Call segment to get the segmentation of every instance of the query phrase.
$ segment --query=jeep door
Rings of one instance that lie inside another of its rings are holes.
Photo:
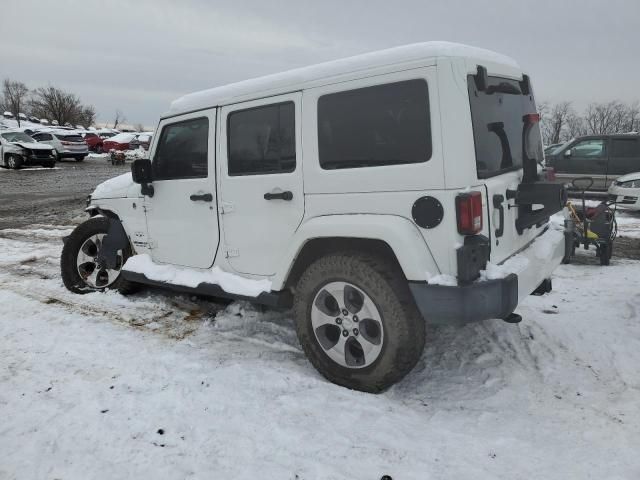
[[[302,153],[300,120],[301,106],[301,92],[284,95],[222,107],[220,113],[219,156],[218,175],[220,198],[221,221],[225,246],[223,251],[231,268],[240,273],[256,275],[271,275],[276,273],[280,262],[288,248],[290,240],[302,220],[304,212],[304,197],[302,177]]]
[[[570,183],[574,178],[588,177],[592,177],[594,181],[592,189],[602,190],[606,189],[607,164],[608,158],[607,141],[606,137],[589,137],[591,138],[580,139],[570,145],[562,151],[557,153],[557,158],[553,165],[556,171],[556,177],[566,183]]]
[[[195,268],[208,268],[213,264],[218,244],[219,234],[217,217],[215,179],[215,109],[161,120],[157,130],[158,134],[151,150],[152,171],[154,195],[145,197],[145,207],[148,231],[148,240],[153,261]]]
[[[626,174],[640,171],[640,141],[637,135],[613,137],[610,140],[609,158],[607,176],[607,186],[613,182],[618,176]]]

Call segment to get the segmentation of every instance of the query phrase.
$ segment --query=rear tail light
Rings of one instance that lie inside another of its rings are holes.
[[[483,226],[482,213],[482,196],[480,191],[473,191],[471,192],[459,194],[456,198],[456,207],[458,232],[463,235],[474,235],[480,232]]]
[[[61,144],[64,145],[72,145],[72,142],[65,141],[61,141]]]
[[[537,113],[531,113],[523,116],[523,122],[526,124],[534,124],[539,122],[540,120],[540,115]]]

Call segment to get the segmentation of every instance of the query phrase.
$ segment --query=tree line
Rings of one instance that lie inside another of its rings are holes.
[[[595,102],[589,104],[580,114],[569,101],[555,103],[543,102],[537,106],[540,114],[541,132],[544,145],[550,145],[560,143],[579,136],[588,135],[597,135],[636,132],[640,129],[640,103],[636,101],[626,104],[616,100],[602,103]]]
[[[50,121],[56,120],[61,125],[70,124],[74,126],[79,125],[90,127],[96,121],[96,111],[92,105],[83,104],[80,98],[74,94],[53,86],[41,87],[31,90],[22,82],[6,78],[2,85],[2,94],[0,98],[0,111],[11,111],[20,126],[19,113],[40,118],[45,118]]]

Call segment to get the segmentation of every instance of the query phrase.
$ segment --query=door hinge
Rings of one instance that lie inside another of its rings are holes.
[[[234,211],[234,204],[230,202],[227,202],[223,201],[220,203],[219,212],[221,214],[226,214],[230,213]]]
[[[239,250],[234,248],[231,248],[226,250],[225,255],[226,258],[238,257],[239,255]]]

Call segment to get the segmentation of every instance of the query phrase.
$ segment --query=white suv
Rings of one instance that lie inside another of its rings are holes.
[[[314,366],[331,381],[357,390],[382,391],[407,374],[419,359],[425,343],[425,322],[457,324],[492,318],[520,321],[514,309],[525,296],[550,290],[550,275],[564,257],[565,236],[548,223],[550,215],[562,209],[566,197],[563,186],[539,182],[537,164],[543,157],[535,103],[529,79],[512,59],[473,47],[438,42],[411,45],[340,60],[195,93],[176,100],[159,124],[150,149],[150,159],[135,160],[130,173],[98,185],[86,208],[92,217],[66,239],[61,262],[63,280],[69,290],[80,293],[108,288],[130,293],[137,284],[161,285],[182,292],[243,299],[276,307],[293,307],[299,341]]]

